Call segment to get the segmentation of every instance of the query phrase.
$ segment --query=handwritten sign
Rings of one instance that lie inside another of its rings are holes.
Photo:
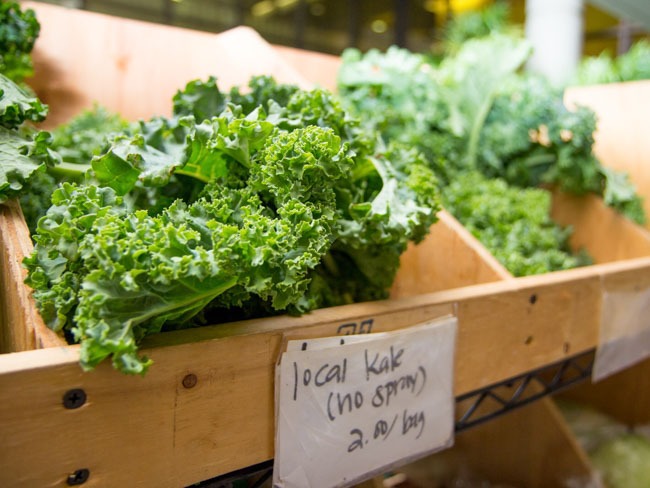
[[[388,333],[343,336],[301,341],[289,341],[276,371],[276,434],[274,484],[276,488],[337,487],[348,486],[399,464],[453,444],[453,363],[457,325],[456,317],[449,316],[420,325]]]

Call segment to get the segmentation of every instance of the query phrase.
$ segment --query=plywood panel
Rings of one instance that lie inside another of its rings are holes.
[[[25,6],[34,9],[41,24],[41,32],[33,52],[35,75],[28,82],[43,101],[50,105],[50,114],[44,126],[54,127],[97,102],[131,120],[159,115],[171,115],[171,97],[189,81],[215,75],[222,89],[237,85],[245,86],[252,74],[273,74],[279,82],[296,84],[306,87],[311,86],[253,30],[243,26],[218,34],[214,34],[120,18],[26,1]]]
[[[146,339],[143,351],[156,361],[146,378],[124,378],[106,362],[91,373],[82,373],[77,363],[78,346],[58,347],[0,356],[0,485],[31,486],[59,486],[65,474],[76,469],[89,468],[96,486],[106,485],[106,479],[117,486],[182,486],[273,457],[273,370],[283,336],[312,337],[341,334],[350,331],[350,323],[365,324],[365,330],[381,331],[405,327],[456,309],[460,322],[455,370],[455,393],[459,395],[594,347],[600,314],[601,277],[622,275],[635,280],[635,273],[650,273],[650,257],[629,262],[613,263],[546,275],[479,285],[400,299],[319,310],[301,317],[278,317],[160,334]],[[61,397],[69,388],[85,388],[89,403],[76,411],[61,407]],[[182,387],[182,379],[189,373],[197,375],[197,385],[190,389]]]
[[[589,86],[571,87],[565,91],[565,102],[570,106],[577,104],[588,106],[596,112],[598,121],[594,149],[595,153],[605,166],[628,172],[641,195],[645,196],[644,208],[647,215],[650,215],[650,139],[647,128],[650,127],[650,81],[631,82]],[[650,226],[650,219],[646,226]]]
[[[402,256],[399,269],[391,293],[392,297],[408,296],[512,278],[511,274],[452,216],[447,211],[440,211],[438,215],[439,221],[432,226],[430,234],[418,245],[410,244],[407,250]]]
[[[1,335],[0,352],[21,351],[58,345],[66,345],[64,341],[55,333],[46,327],[36,309],[34,301],[31,296],[31,290],[22,282],[27,274],[21,263],[24,257],[31,253],[33,246],[18,201],[14,200],[0,206],[0,277],[1,281],[0,306],[2,310],[0,317],[0,327]]]
[[[585,453],[578,444],[556,408],[550,399],[543,399],[521,409],[472,429],[457,437],[457,446],[475,472],[495,483],[501,483],[530,488],[536,488],[578,486],[588,486],[592,476],[590,463]]]
[[[570,239],[570,244],[573,249],[578,250],[584,247],[597,264],[641,257],[650,255],[650,233],[644,229],[605,205],[602,199],[593,194],[585,195],[580,197],[555,191],[553,195],[551,215],[555,221],[563,226],[572,226],[573,230]]]
[[[341,57],[283,46],[276,45],[274,47],[279,54],[301,74],[304,78],[332,91],[336,91],[337,87],[337,79],[338,73],[341,63]]]

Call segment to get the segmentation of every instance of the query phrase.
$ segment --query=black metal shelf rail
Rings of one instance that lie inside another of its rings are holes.
[[[459,433],[472,427],[488,421],[547,396],[568,388],[590,378],[592,372],[595,353],[594,348],[566,359],[459,396],[456,399],[456,415],[455,432]],[[246,487],[258,488],[272,476],[273,459],[193,485],[196,488],[228,488],[239,482],[247,481]]]

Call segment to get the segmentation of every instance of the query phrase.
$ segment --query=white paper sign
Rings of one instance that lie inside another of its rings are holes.
[[[280,488],[312,488],[348,486],[403,462],[452,445],[454,422],[453,365],[457,327],[457,318],[449,316],[417,326],[392,332],[359,336],[346,336],[341,345],[341,337],[289,342],[276,371],[276,437],[274,471],[274,486]]]
[[[650,288],[636,289],[634,283],[626,283],[625,286],[619,285],[617,289],[607,290],[603,293],[602,315],[599,339],[592,375],[593,381],[599,381],[650,357]]]

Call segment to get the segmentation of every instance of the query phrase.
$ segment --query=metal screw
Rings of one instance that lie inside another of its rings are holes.
[[[67,485],[72,486],[76,485],[80,485],[86,482],[89,478],[90,473],[88,469],[80,469],[67,476]]]
[[[198,380],[196,375],[194,374],[188,374],[183,378],[182,383],[185,388],[192,388],[196,385]]]
[[[65,408],[70,409],[75,409],[80,407],[85,404],[86,400],[86,392],[82,389],[72,389],[63,394],[63,404]]]

